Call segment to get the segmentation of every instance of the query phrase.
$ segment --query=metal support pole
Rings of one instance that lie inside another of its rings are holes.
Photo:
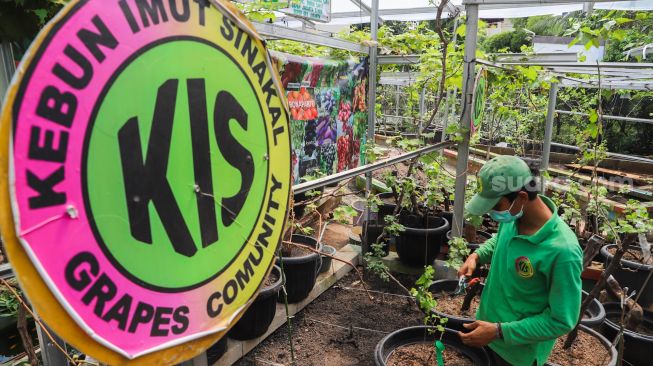
[[[55,366],[66,365],[68,364],[68,360],[65,354],[60,351],[45,333],[41,327],[37,325],[36,328],[41,351],[41,356],[43,361],[43,365],[48,366]],[[49,328],[48,329],[49,333],[51,334],[54,340],[59,346],[65,350],[67,349],[64,341],[60,338]]]
[[[426,112],[425,107],[426,90],[426,86],[424,86],[421,92],[420,97],[419,112],[420,116],[419,121],[418,132],[422,132],[423,126],[424,116]]]
[[[7,91],[12,78],[15,71],[15,67],[12,49],[10,42],[0,42],[0,107],[2,104],[2,102]]]
[[[400,96],[400,89],[399,85],[396,85],[395,92],[395,116],[399,116],[399,112]]]
[[[557,100],[558,84],[556,83],[552,83],[550,88],[549,95],[548,108],[546,118],[545,131],[542,152],[540,168],[541,172],[548,170],[550,157],[551,146],[553,130],[553,124],[555,113],[555,109]]]
[[[452,227],[453,236],[460,237],[462,233],[464,216],[465,196],[465,190],[467,183],[467,175],[472,114],[473,106],[472,104],[473,88],[475,77],[475,68],[476,62],[475,57],[477,46],[478,19],[479,13],[477,4],[466,5],[466,10],[467,18],[464,59],[463,78],[462,103],[463,109],[460,123],[468,132],[464,134],[463,139],[458,146],[454,207],[454,217]]]
[[[371,5],[371,39],[372,43],[369,50],[369,65],[368,112],[368,124],[366,145],[375,143],[376,100],[377,74],[378,59],[377,61],[378,49],[377,45],[378,37],[379,0],[372,0]],[[372,172],[366,173],[366,189],[369,195],[372,189]],[[367,253],[368,249],[367,242],[362,242],[362,252]],[[369,221],[371,212],[366,210],[367,221]]]

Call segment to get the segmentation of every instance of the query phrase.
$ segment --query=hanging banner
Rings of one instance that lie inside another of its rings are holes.
[[[321,22],[325,22],[327,23],[331,21],[331,0],[288,0],[288,8],[280,10],[283,12],[293,16]],[[273,0],[267,2],[278,2]]]
[[[290,111],[293,170],[293,181],[298,184],[302,178],[307,179],[321,175],[329,175],[365,164],[366,135],[368,122],[367,91],[368,60],[364,59],[358,62],[353,61],[339,61],[320,58],[309,58],[273,52],[273,58],[279,66],[283,85],[286,90]]]
[[[72,0],[40,34],[20,66],[2,112],[2,207],[0,224],[8,255],[20,282],[40,316],[69,344],[108,364],[176,364],[203,351],[225,334],[249,306],[271,267],[283,229],[290,188],[290,138],[285,101],[280,96],[280,81],[261,40],[247,21],[227,1],[206,1]]]
[[[471,135],[474,135],[478,131],[480,131],[485,110],[487,98],[488,82],[487,69],[483,66],[478,72],[475,79],[474,88],[474,92],[472,100],[472,104],[473,108],[472,112]]]

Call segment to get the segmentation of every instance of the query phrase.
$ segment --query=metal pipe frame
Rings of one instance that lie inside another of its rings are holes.
[[[628,117],[608,115],[602,115],[602,119],[607,119],[612,120],[629,122],[638,123],[653,124],[653,119],[647,119],[632,117]],[[589,114],[581,112],[577,112],[564,110],[555,109],[555,113],[570,115],[584,116],[588,118]],[[522,106],[518,106],[515,108],[524,109],[528,109],[530,108]]]
[[[460,125],[467,130],[458,146],[458,153],[456,175],[454,206],[454,216],[452,226],[452,235],[459,238],[462,234],[464,215],[465,195],[465,191],[467,183],[467,175],[471,129],[472,111],[473,107],[472,102],[474,90],[477,40],[479,13],[479,6],[474,4],[466,6],[467,18],[463,75],[463,88],[462,92],[463,102],[463,107]]]
[[[448,141],[438,143],[410,152],[373,163],[369,164],[345,171],[337,173],[333,175],[302,183],[293,186],[293,193],[300,193],[323,187],[330,184],[341,182],[341,181],[365,174],[399,163],[436,151],[452,146],[454,142]]]
[[[462,5],[511,5],[515,4],[520,5],[557,4],[578,4],[579,1],[575,0],[463,0]],[[627,1],[629,0],[596,0],[592,2],[612,2]]]
[[[254,26],[259,34],[264,37],[270,39],[286,39],[311,44],[345,50],[365,54],[369,54],[370,48],[364,45],[348,41],[326,36],[320,34],[284,27],[272,24],[254,22]]]
[[[548,170],[549,166],[550,155],[552,138],[553,130],[553,124],[555,113],[555,107],[557,102],[558,84],[554,82],[551,85],[549,92],[548,110],[547,111],[544,137],[542,153],[540,169],[543,172]]]

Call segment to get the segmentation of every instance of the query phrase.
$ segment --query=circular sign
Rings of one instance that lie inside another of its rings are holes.
[[[219,338],[245,312],[269,270],[282,233],[290,189],[290,146],[287,115],[275,72],[262,42],[248,24],[225,2],[191,1],[73,0],[35,41],[10,91],[2,117],[2,141],[10,159],[2,158],[2,166],[11,179],[2,182],[3,207],[1,224],[9,258],[23,287],[44,320],[66,341],[109,364],[134,360],[170,363],[170,351],[183,343],[194,341],[197,347],[181,352],[186,359]]]
[[[487,96],[487,69],[483,67],[479,71],[476,76],[474,87],[474,93],[472,101],[473,110],[472,113],[472,121],[471,125],[472,133],[473,135],[476,131],[480,131],[485,109],[485,107]]]

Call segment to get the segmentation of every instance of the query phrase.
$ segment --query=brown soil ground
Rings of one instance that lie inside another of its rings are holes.
[[[422,324],[423,315],[412,302],[403,297],[373,293],[374,300],[370,300],[362,289],[359,279],[354,273],[350,273],[303,310],[292,320],[292,335],[296,364],[304,366],[326,366],[373,365],[375,345],[387,334],[398,329]],[[284,325],[235,365],[242,366],[249,366],[275,363],[289,365],[291,360],[288,336],[288,326]],[[366,279],[366,283],[374,290],[392,294],[403,294],[396,284],[383,282],[376,279]],[[402,283],[407,286],[411,286],[416,278],[412,276],[398,276]]]
[[[554,364],[562,366],[602,366],[607,365],[610,360],[610,354],[603,344],[596,338],[585,332],[580,332],[578,337],[570,350],[564,350],[563,348],[566,336],[558,338],[555,344],[554,349],[549,358],[548,362]]]
[[[264,285],[264,287],[270,287],[276,283],[278,281],[279,277],[276,273],[277,272],[271,272],[267,278],[266,279]]]
[[[388,360],[388,366],[438,366],[433,344],[413,344],[413,345],[398,347],[390,356]],[[444,362],[448,365],[465,366],[474,366],[473,361],[453,350],[445,349],[443,353]]]
[[[439,295],[436,295],[438,302],[437,310],[442,313],[447,314],[475,318],[476,311],[478,307],[479,303],[479,297],[478,295],[473,298],[470,308],[470,310],[464,313],[461,310],[462,305],[464,300],[464,296],[452,296],[444,292]]]

